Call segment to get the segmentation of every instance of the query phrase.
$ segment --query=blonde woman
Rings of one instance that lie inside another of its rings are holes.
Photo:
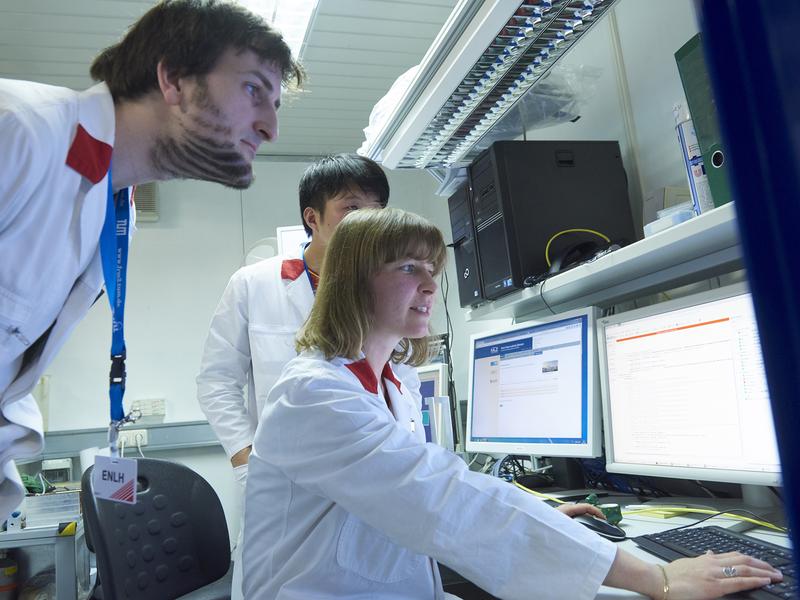
[[[781,577],[765,563],[735,553],[680,560],[664,568],[641,561],[566,517],[597,510],[587,505],[571,505],[559,511],[497,478],[471,472],[459,457],[435,445],[425,443],[420,410],[393,371],[398,361],[420,364],[427,356],[425,338],[437,289],[435,279],[445,264],[446,252],[441,233],[423,218],[399,209],[357,211],[343,219],[329,243],[314,308],[298,337],[299,356],[290,362],[268,397],[254,441],[246,499],[244,545],[245,597],[251,600],[394,599],[444,599],[436,561],[445,563],[489,592],[503,599],[547,598],[575,600],[594,597],[601,584],[630,589],[657,599],[710,598],[768,583]],[[724,577],[722,568],[735,565],[738,577]]]

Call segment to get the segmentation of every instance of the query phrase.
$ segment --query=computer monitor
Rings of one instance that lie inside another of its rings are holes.
[[[553,457],[594,457],[600,455],[600,430],[599,397],[597,393],[597,360],[594,335],[596,311],[593,307],[547,318],[531,320],[501,329],[471,335],[469,351],[469,383],[466,450],[472,452],[518,454]]]
[[[433,363],[416,367],[420,382],[419,392],[422,399],[422,405],[421,409],[426,441],[436,443],[452,451],[455,449],[455,435],[454,431],[455,417],[451,402],[448,393],[448,383],[447,366],[443,363]]]
[[[292,254],[298,251],[299,247],[311,241],[310,236],[306,233],[305,228],[300,224],[295,226],[282,226],[276,228],[276,233],[278,250],[278,254],[283,255]]]
[[[420,381],[420,393],[423,398],[435,397],[448,395],[446,367],[445,363],[432,363],[417,367],[417,371]]]
[[[608,472],[760,485],[780,485],[780,464],[758,334],[751,298],[744,284],[710,291],[599,319],[598,338],[606,447],[606,464]]]

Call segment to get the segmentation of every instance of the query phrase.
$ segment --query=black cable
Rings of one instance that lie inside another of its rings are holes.
[[[453,376],[453,371],[452,350],[451,343],[453,335],[453,328],[447,302],[449,294],[449,279],[446,268],[442,270],[441,286],[443,293],[443,298],[446,322],[446,328],[443,351],[445,363],[447,367],[448,391],[450,406],[451,422],[453,430],[454,445],[456,446],[462,442],[460,434],[460,423],[457,423],[458,408],[457,403],[458,401]]]
[[[671,495],[657,486],[654,482],[646,478],[631,475],[611,474],[606,471],[605,454],[597,458],[585,459],[579,459],[578,463],[583,471],[586,487],[633,494],[640,498],[667,497]]]
[[[773,486],[767,486],[770,491],[782,502],[783,500],[782,494],[778,491],[778,489]]]
[[[702,482],[698,480],[694,480],[694,481],[698,486],[702,490],[710,497],[713,498],[717,498],[717,497],[709,488],[702,484]]]
[[[538,284],[540,285],[539,290],[540,297],[542,301],[551,313],[551,314],[555,315],[556,313],[544,298],[543,293],[545,282],[553,275],[546,272],[538,275],[526,277],[523,281],[523,287],[532,287]]]
[[[540,297],[545,306],[546,306],[551,313],[551,314],[555,315],[557,314],[547,302],[544,297],[544,287],[547,279],[546,279],[542,281],[542,282],[539,289]]]
[[[598,258],[615,250],[606,249],[595,254],[581,261],[569,265],[568,268],[555,272],[546,271],[535,275],[529,275],[523,279],[523,287],[532,287],[537,284],[545,282],[548,279],[554,276],[576,267],[584,265],[593,262]],[[612,242],[612,244],[617,244],[619,249],[623,243]]]
[[[524,458],[516,455],[506,455],[493,468],[494,474],[498,477],[510,482],[515,480],[519,477],[525,475],[526,471],[524,465]]]
[[[533,275],[526,277],[523,281],[523,287],[532,287],[544,281],[551,276],[546,272],[538,275]]]

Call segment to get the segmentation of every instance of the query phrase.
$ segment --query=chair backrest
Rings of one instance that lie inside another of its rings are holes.
[[[94,498],[92,481],[93,466],[87,469],[82,478],[81,497],[87,536],[96,555],[98,575],[105,598],[124,599],[169,600],[195,590],[224,576],[230,567],[230,551],[228,531],[223,509],[216,493],[201,476],[183,465],[163,460],[138,458],[137,503],[132,505]]]

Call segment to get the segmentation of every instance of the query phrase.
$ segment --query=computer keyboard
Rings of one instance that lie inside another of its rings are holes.
[[[800,599],[800,589],[792,550],[739,533],[732,532],[717,526],[706,526],[693,528],[670,530],[664,532],[634,537],[633,541],[643,549],[667,561],[672,561],[679,558],[698,556],[711,549],[715,554],[734,551],[756,557],[783,571],[784,577],[782,582],[733,596],[753,600]]]

